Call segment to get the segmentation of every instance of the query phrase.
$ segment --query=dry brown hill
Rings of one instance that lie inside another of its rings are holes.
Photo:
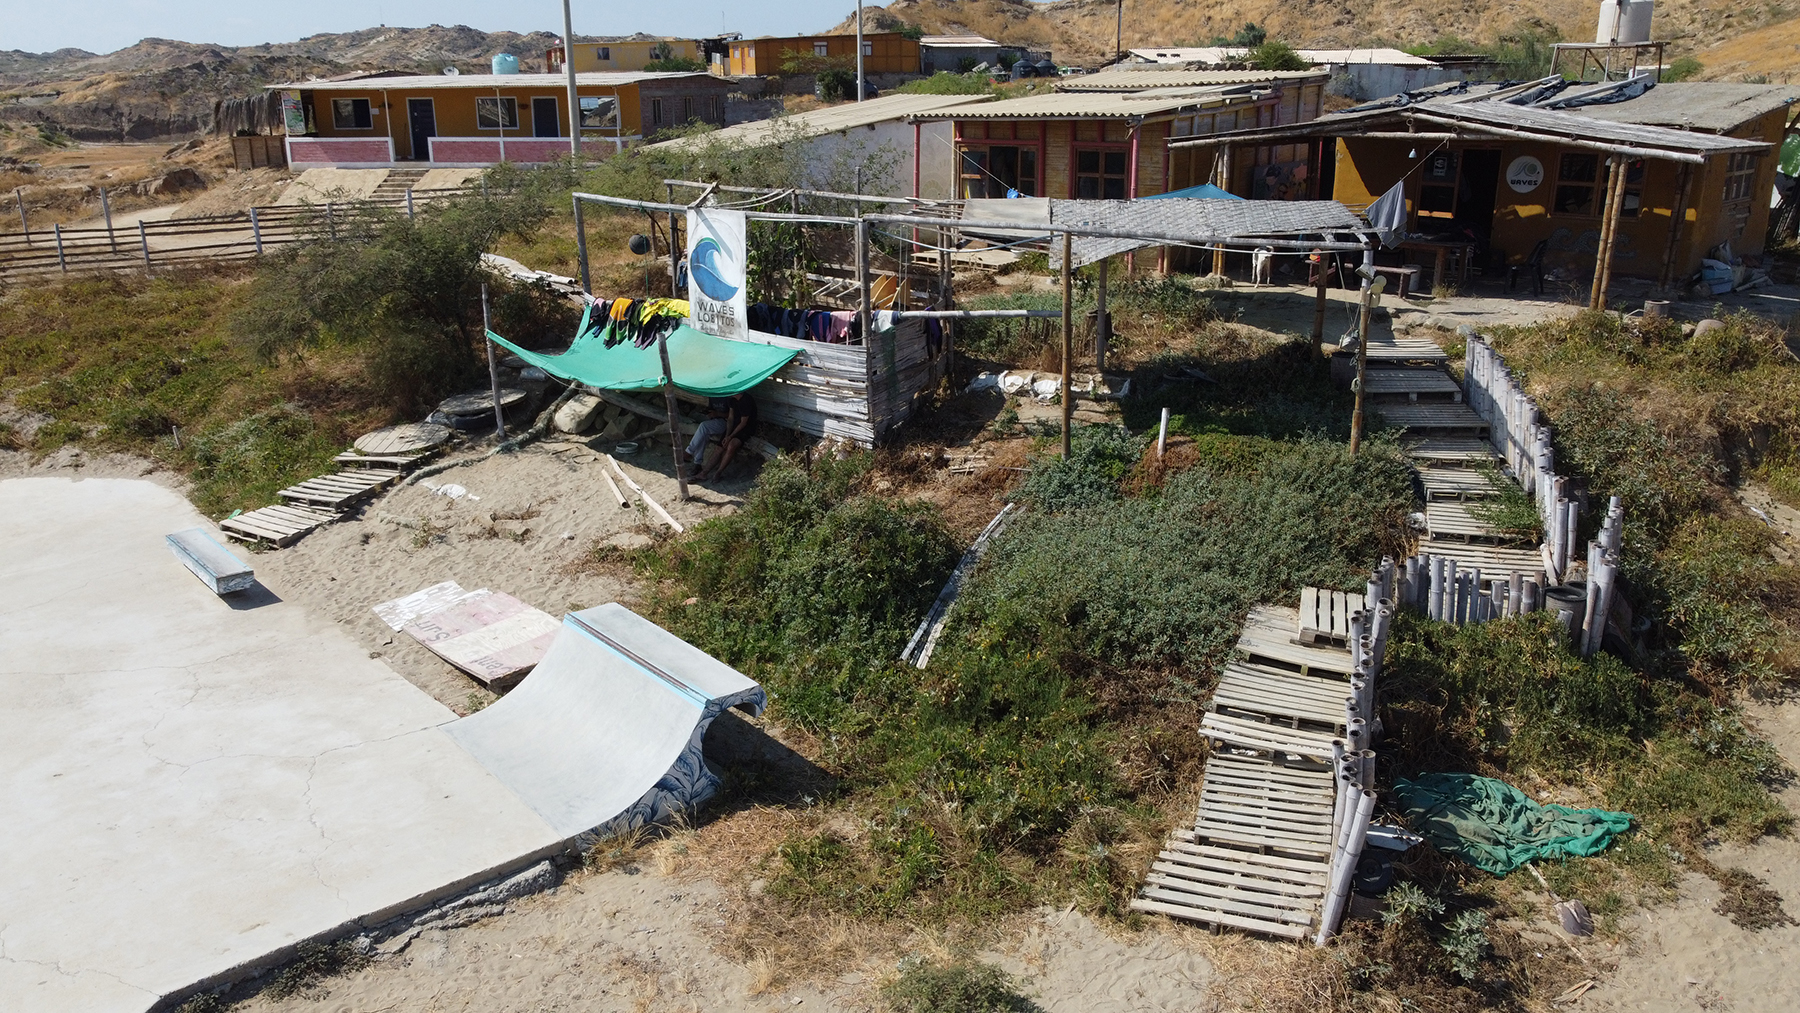
[[[1233,34],[1248,21],[1266,28],[1271,36],[1294,45],[1326,48],[1425,43],[1450,35],[1483,43],[1523,27],[1551,31],[1572,42],[1591,39],[1599,2],[1570,3],[1565,0],[1172,0],[1127,0],[1123,7],[1123,47],[1199,45]],[[895,0],[884,8],[865,8],[865,23],[918,25],[933,34],[976,33],[1005,42],[1051,49],[1059,63],[1094,64],[1112,57],[1118,6],[1111,0]],[[1790,22],[1795,0],[1659,0],[1654,27],[1655,38],[1671,43],[1670,56],[1691,55],[1764,26]],[[1787,48],[1786,60],[1794,63],[1795,50]],[[853,20],[838,26],[851,31]]]

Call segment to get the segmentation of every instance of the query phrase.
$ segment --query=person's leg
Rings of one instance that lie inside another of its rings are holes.
[[[715,478],[721,475],[730,464],[737,450],[742,444],[742,439],[733,437],[725,439],[722,444],[723,451],[719,460],[710,472],[710,477]]]
[[[687,461],[703,463],[706,444],[723,433],[725,420],[716,418],[709,418],[699,424],[693,437],[686,449]]]

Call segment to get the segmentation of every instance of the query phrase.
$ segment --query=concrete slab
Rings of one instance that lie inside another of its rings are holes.
[[[27,478],[0,485],[0,762],[0,1010],[144,1010],[161,997],[362,918],[374,920],[556,850],[564,838],[443,732],[454,715],[356,646],[339,628],[280,598],[281,587],[239,603],[216,597],[166,550],[165,533],[209,524],[175,493],[147,481]]]

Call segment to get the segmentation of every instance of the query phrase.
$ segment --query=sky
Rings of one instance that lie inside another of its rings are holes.
[[[384,24],[397,27],[461,24],[488,31],[548,31],[561,34],[562,10],[559,0],[519,0],[478,3],[471,0],[310,0],[304,3],[275,3],[240,0],[58,0],[50,3],[27,0],[0,0],[0,51],[50,52],[67,46],[105,54],[149,37],[233,46],[292,41],[313,34],[351,31]],[[621,35],[637,32],[684,37],[710,36],[727,31],[748,35],[795,34],[826,29],[855,12],[854,0],[781,0],[747,3],[742,0],[659,0],[651,4],[601,0],[572,0],[573,27],[577,35]]]

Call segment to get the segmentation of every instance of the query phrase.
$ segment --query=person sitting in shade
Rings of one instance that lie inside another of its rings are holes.
[[[709,443],[721,438],[726,432],[729,398],[709,398],[707,416],[697,427],[694,435],[683,455],[684,463],[703,465],[706,449]]]
[[[718,477],[731,463],[738,449],[750,438],[756,435],[757,419],[757,406],[747,391],[741,391],[726,399],[727,410],[724,433],[721,438],[722,454],[710,470],[702,473],[701,480],[705,481]]]

